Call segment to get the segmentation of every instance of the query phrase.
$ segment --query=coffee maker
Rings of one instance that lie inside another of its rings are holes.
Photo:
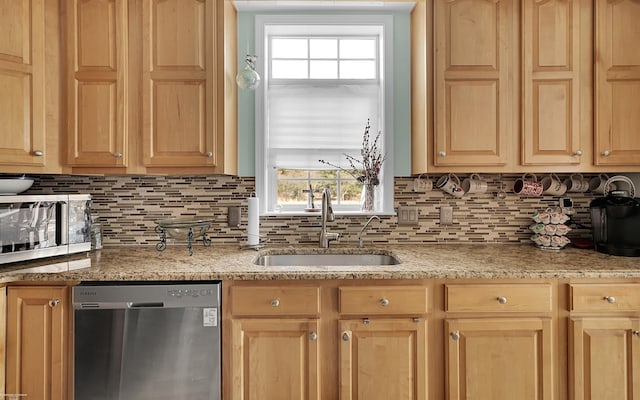
[[[640,257],[640,201],[634,198],[635,188],[629,180],[623,177],[614,177],[609,180],[613,183],[614,178],[625,181],[629,186],[630,190],[619,190],[605,191],[605,196],[594,199],[590,204],[590,209],[594,247],[596,251],[617,256]]]

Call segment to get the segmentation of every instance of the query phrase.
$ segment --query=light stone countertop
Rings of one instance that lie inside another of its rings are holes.
[[[259,251],[241,249],[237,246],[194,246],[194,254],[190,257],[185,246],[171,246],[161,253],[151,246],[110,247],[91,253],[3,266],[0,272],[0,282],[25,281],[121,281],[156,280],[273,280],[296,279],[387,279],[472,278],[476,279],[553,278],[640,278],[640,258],[610,256],[590,250],[571,248],[555,251],[542,250],[528,244],[426,244],[422,245],[405,245],[373,246],[363,249],[333,247],[327,250],[310,247],[283,248],[267,247]],[[308,252],[355,253],[373,251],[384,254],[393,254],[402,262],[398,265],[376,266],[307,266],[267,267],[252,264],[259,254]]]

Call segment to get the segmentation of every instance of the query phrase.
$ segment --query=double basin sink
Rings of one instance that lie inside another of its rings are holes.
[[[260,255],[254,260],[254,264],[264,266],[371,266],[395,265],[400,264],[400,260],[390,253],[378,250],[366,251],[360,249],[342,250],[332,250],[330,252],[295,250],[280,252],[272,250]]]

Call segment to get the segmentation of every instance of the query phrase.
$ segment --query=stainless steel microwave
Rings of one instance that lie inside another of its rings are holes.
[[[0,264],[87,251],[91,249],[90,233],[91,229],[91,195],[15,195],[13,196],[0,196]]]

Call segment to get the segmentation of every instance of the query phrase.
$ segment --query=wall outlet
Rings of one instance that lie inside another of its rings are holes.
[[[418,207],[412,206],[399,206],[397,214],[398,218],[398,225],[419,225],[418,213],[419,215]]]
[[[453,224],[453,207],[451,206],[441,206],[440,209],[440,225],[449,225]]]
[[[233,227],[238,227],[240,226],[241,216],[241,207],[239,206],[231,206],[233,207],[228,207],[228,216],[227,223],[228,221],[228,226]]]

